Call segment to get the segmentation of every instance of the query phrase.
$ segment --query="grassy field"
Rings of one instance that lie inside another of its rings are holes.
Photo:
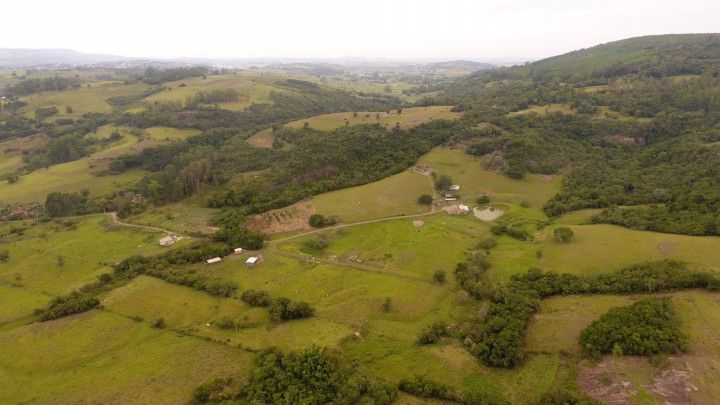
[[[45,323],[37,323],[0,332],[0,343],[4,347],[0,360],[0,383],[4,388],[0,393],[0,403],[21,403],[28,402],[51,403],[187,403],[195,386],[218,376],[238,376],[242,378],[247,375],[252,359],[250,354],[230,347],[170,332],[151,328],[147,322],[137,322],[113,313],[93,311],[83,314]]]
[[[141,82],[127,85],[121,82],[109,81],[111,82],[98,82],[90,85],[84,84],[78,89],[37,93],[20,98],[28,104],[20,110],[28,117],[34,118],[36,108],[54,106],[58,108],[58,113],[46,119],[46,121],[53,121],[58,118],[80,118],[84,113],[95,112],[110,112],[114,108],[105,101],[110,97],[125,96],[138,96],[152,87]],[[66,106],[72,106],[72,113],[66,112]]]
[[[349,125],[350,126],[362,124],[379,124],[388,128],[393,128],[397,123],[403,129],[408,129],[426,122],[437,119],[452,119],[460,117],[460,113],[451,112],[452,106],[432,106],[428,107],[415,107],[403,109],[401,115],[395,110],[387,112],[372,112],[366,111],[333,113],[320,115],[287,123],[285,126],[291,128],[301,128],[307,122],[312,129],[326,131],[336,129]],[[274,140],[274,135],[270,127],[253,135],[247,141],[254,146],[271,148]]]
[[[35,309],[43,306],[49,302],[51,298],[49,295],[24,289],[20,287],[13,286],[9,284],[4,284],[8,281],[3,280],[0,284],[0,331],[4,324],[26,317]]]
[[[94,216],[71,220],[69,225],[53,221],[47,223],[34,225],[26,224],[27,228],[18,232],[10,233],[12,229],[21,226],[17,223],[5,223],[0,226],[4,241],[3,246],[10,252],[10,260],[0,266],[0,280],[5,283],[19,284],[30,290],[53,295],[65,294],[87,283],[95,280],[98,275],[109,270],[109,266],[133,254],[147,254],[161,251],[156,242],[162,234],[132,228],[120,227],[112,224],[108,216]],[[63,257],[63,266],[58,265],[58,255]]]
[[[151,127],[144,130],[150,139],[161,141],[166,141],[183,140],[189,137],[196,136],[201,132],[199,130],[191,129],[180,129],[165,127]]]
[[[34,171],[24,176],[15,184],[0,183],[0,203],[44,201],[47,194],[54,191],[62,191],[67,192],[87,189],[94,195],[107,193],[131,184],[141,179],[145,173],[141,170],[130,170],[118,175],[95,176],[91,173],[92,167],[89,159],[85,158],[76,161],[55,165],[48,168]]]
[[[239,93],[239,101],[219,103],[220,108],[235,110],[241,110],[253,103],[269,102],[270,92],[281,92],[285,90],[274,86],[273,81],[257,73],[251,72],[243,72],[237,74],[211,75],[204,78],[200,77],[190,78],[164,84],[166,89],[144,99],[141,104],[157,102],[184,102],[199,91],[209,91],[217,89],[233,89]],[[130,111],[136,111],[141,108],[136,107]]]
[[[720,247],[720,238],[677,235],[638,231],[612,225],[598,224],[594,225],[569,225],[575,234],[574,241],[568,244],[557,244],[552,238],[553,226],[536,232],[536,242],[524,242],[505,236],[498,238],[499,245],[490,252],[494,265],[491,276],[499,281],[508,280],[511,275],[535,267],[550,271],[575,274],[597,274],[609,272],[639,262],[671,258],[683,261],[698,267],[720,270],[720,261],[715,253]],[[542,254],[538,258],[538,250]]]
[[[23,152],[38,148],[47,142],[47,137],[39,134],[0,142],[0,175],[3,174],[13,172],[23,165],[22,156]]]
[[[392,216],[416,214],[428,211],[428,207],[417,204],[418,197],[423,194],[434,194],[431,180],[426,176],[411,170],[407,170],[401,173],[379,181],[356,187],[325,193],[309,200],[317,213],[338,216],[342,222],[351,222]]]
[[[183,234],[206,234],[214,232],[216,228],[209,225],[211,218],[219,210],[210,208],[205,208],[190,204],[177,203],[156,207],[151,207],[141,213],[130,216],[124,221],[136,224],[158,227],[174,231]]]
[[[513,116],[531,113],[535,113],[542,116],[550,113],[559,112],[566,114],[574,113],[574,110],[568,104],[554,103],[553,104],[541,105],[535,105],[525,109],[513,112],[507,115]]]
[[[458,118],[460,114],[451,111],[452,106],[433,106],[429,107],[416,107],[403,109],[399,115],[395,110],[387,112],[380,112],[358,111],[356,116],[354,112],[334,113],[316,116],[306,119],[291,122],[285,125],[291,128],[301,128],[306,121],[312,128],[319,130],[330,130],[340,128],[346,125],[371,124],[378,124],[391,128],[398,124],[403,129],[407,129],[435,119],[451,119]]]
[[[559,191],[561,183],[561,176],[546,176],[531,174],[522,180],[514,180],[497,172],[483,169],[481,159],[457,149],[440,147],[435,149],[421,158],[419,164],[430,166],[436,174],[450,176],[454,183],[462,186],[458,193],[464,201],[471,203],[482,194],[486,194],[491,198],[493,203],[502,202],[526,203],[535,208],[542,208],[545,202]]]

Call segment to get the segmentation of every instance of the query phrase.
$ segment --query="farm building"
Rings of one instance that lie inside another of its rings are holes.
[[[460,190],[460,185],[454,184],[449,187],[449,190],[454,191],[456,191]]]
[[[241,248],[235,248],[234,251],[234,253],[239,254],[243,252],[243,249]]]
[[[447,193],[443,195],[445,201],[455,201],[458,199],[457,195],[451,193]]]
[[[220,257],[213,257],[215,258],[208,259],[207,262],[209,264],[213,264],[218,263],[222,260],[221,259]]]
[[[460,213],[468,213],[470,211],[469,206],[461,204],[458,207]]]
[[[258,262],[259,258],[255,256],[252,256],[247,259],[245,263],[246,265],[246,266],[250,267],[255,266]]]

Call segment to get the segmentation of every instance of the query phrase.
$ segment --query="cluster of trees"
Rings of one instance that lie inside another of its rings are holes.
[[[53,76],[53,77],[25,79],[14,84],[7,86],[4,93],[9,96],[21,96],[44,91],[57,91],[78,88],[81,86],[82,82],[78,77],[67,77]]]
[[[615,272],[594,276],[580,276],[541,271],[537,269],[530,269],[527,273],[514,275],[509,283],[501,287],[494,288],[476,289],[475,292],[490,300],[490,305],[483,321],[477,325],[477,329],[472,331],[468,335],[471,339],[470,349],[487,366],[510,368],[520,363],[523,358],[522,348],[525,336],[525,329],[532,316],[539,308],[540,299],[555,295],[599,294],[624,294],[653,293],[681,289],[697,288],[715,291],[720,289],[720,275],[709,272],[692,270],[682,263],[668,260],[638,264],[627,267]]]
[[[581,332],[579,339],[582,348],[592,355],[609,354],[619,355],[626,354],[647,356],[660,353],[669,354],[676,354],[688,350],[688,338],[680,331],[680,321],[677,316],[668,297],[660,298],[646,298],[639,300],[628,306],[613,308]]]
[[[100,301],[94,297],[75,291],[68,295],[59,297],[54,299],[45,307],[34,310],[34,315],[38,321],[42,322],[56,319],[70,315],[87,311],[96,308],[100,307]]]
[[[357,389],[349,383],[350,372],[343,364],[338,356],[318,347],[313,347],[302,351],[285,353],[277,349],[268,349],[258,355],[248,384],[243,390],[248,400],[265,403],[282,404],[298,404],[351,403],[358,396]]]
[[[188,108],[194,108],[202,104],[210,104],[226,102],[231,102],[239,100],[239,95],[237,91],[233,89],[215,89],[208,91],[199,91],[185,101]]]
[[[280,323],[288,320],[308,318],[313,316],[315,311],[308,303],[300,301],[295,301],[284,297],[280,297],[271,301],[269,311],[271,320],[276,323]]]
[[[62,217],[87,214],[89,210],[88,201],[89,193],[85,191],[80,193],[74,192],[70,193],[58,192],[52,192],[47,195],[44,208],[47,215],[52,218],[57,217]]]
[[[296,301],[283,297],[279,297],[274,299],[265,291],[249,289],[245,291],[241,295],[240,299],[252,307],[267,307],[272,321],[276,323],[280,323],[289,320],[307,318],[314,316],[314,309],[308,303],[300,301]]]
[[[145,83],[152,84],[158,84],[185,79],[185,78],[205,76],[209,71],[207,67],[201,66],[195,66],[193,67],[161,68],[153,67],[148,67],[145,71],[142,79]]]
[[[514,225],[510,224],[496,224],[491,227],[491,234],[498,236],[504,234],[519,240],[526,241],[530,241],[533,239],[533,235],[531,234],[525,229],[519,226]]]

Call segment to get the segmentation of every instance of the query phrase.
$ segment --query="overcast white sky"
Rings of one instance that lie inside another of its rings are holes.
[[[542,1],[520,0],[306,0],[205,1],[165,0],[81,1],[75,0],[3,1],[1,21],[0,48],[69,48],[85,52],[104,53],[143,57],[266,57],[331,57],[354,56],[400,58],[486,58],[516,56],[532,58],[554,55],[575,49],[633,36],[665,33],[720,32],[720,0],[546,0]]]

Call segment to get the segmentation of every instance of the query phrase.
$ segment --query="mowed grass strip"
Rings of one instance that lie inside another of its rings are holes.
[[[238,349],[165,330],[151,329],[148,323],[133,321],[120,315],[99,311],[85,313],[49,322],[31,324],[0,333],[0,344],[3,348],[0,360],[0,402],[7,403],[39,402],[44,403],[183,403],[190,401],[192,390],[198,385],[215,377],[233,376],[244,378],[252,365],[252,355]]]

